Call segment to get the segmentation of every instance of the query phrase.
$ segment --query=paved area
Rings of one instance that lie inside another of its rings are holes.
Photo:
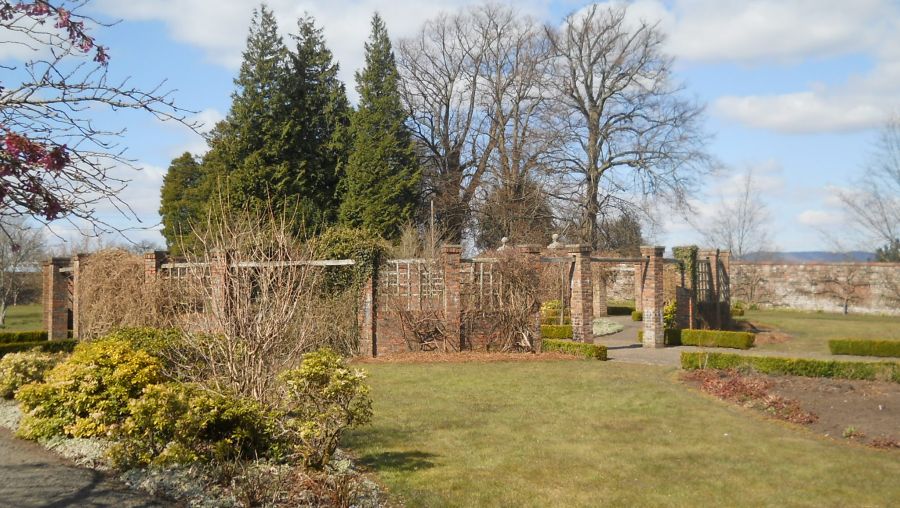
[[[78,467],[35,443],[14,438],[8,430],[0,428],[0,507],[32,508],[81,507],[117,507],[128,508],[172,506],[130,489],[122,483],[99,471]]]
[[[642,328],[643,322],[633,322],[629,316],[611,316],[603,318],[617,322],[625,327],[622,331],[615,334],[595,338],[595,343],[607,346],[609,360],[634,363],[680,367],[680,352],[685,351],[710,351],[742,355],[816,359],[821,360],[838,360],[842,361],[877,362],[892,361],[888,358],[842,356],[838,357],[827,354],[815,353],[789,353],[756,349],[744,350],[725,348],[702,348],[690,346],[672,346],[659,349],[645,348],[637,341],[638,330]]]

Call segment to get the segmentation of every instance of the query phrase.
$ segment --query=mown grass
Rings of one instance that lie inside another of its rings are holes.
[[[375,402],[375,422],[348,435],[343,444],[373,470],[396,498],[410,506],[888,506],[900,499],[900,459],[897,452],[874,450],[827,440],[802,429],[766,419],[746,410],[707,397],[676,382],[674,369],[640,365],[577,361],[444,364],[367,364]]]
[[[735,319],[747,320],[757,325],[773,327],[792,336],[787,342],[772,344],[757,344],[754,349],[794,353],[810,352],[830,355],[828,340],[843,338],[884,339],[900,339],[900,316],[886,316],[807,312],[779,310],[746,311],[745,317]]]
[[[44,325],[42,321],[42,305],[38,304],[24,305],[13,306],[8,309],[5,326],[0,327],[0,331],[7,331],[11,332],[18,331],[25,331],[40,330],[44,329]]]

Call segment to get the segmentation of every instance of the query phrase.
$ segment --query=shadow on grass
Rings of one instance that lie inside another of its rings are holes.
[[[432,468],[436,464],[428,459],[433,459],[437,456],[430,453],[419,451],[410,451],[406,452],[388,452],[369,454],[364,456],[359,459],[359,463],[375,471],[393,471],[404,472]]]

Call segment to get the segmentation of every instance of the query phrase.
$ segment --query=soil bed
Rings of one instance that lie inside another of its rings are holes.
[[[769,376],[774,382],[772,391],[781,396],[798,400],[803,408],[818,415],[818,421],[810,425],[813,430],[832,437],[844,439],[846,431],[851,428],[862,435],[850,439],[867,444],[880,444],[887,447],[892,443],[900,445],[900,384],[887,382],[811,378],[783,376]]]
[[[682,374],[682,379],[689,385],[730,401],[768,413],[778,418],[805,425],[815,432],[841,440],[848,440],[877,447],[900,450],[900,384],[888,382],[764,375],[758,374],[744,374],[733,371],[695,371]]]

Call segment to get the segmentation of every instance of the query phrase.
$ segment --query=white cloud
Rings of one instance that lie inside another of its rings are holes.
[[[805,89],[769,95],[728,96],[715,100],[713,111],[720,116],[754,127],[790,133],[832,132],[865,129],[881,125],[889,114],[900,109],[900,4],[889,0],[765,0],[749,2],[741,0],[676,0],[669,9],[659,0],[637,0],[630,9],[633,16],[659,22],[660,28],[668,34],[667,50],[681,61],[704,63],[736,63],[754,65],[788,65],[808,59],[822,59],[845,55],[864,55],[874,62],[873,68],[865,74],[848,77],[845,83],[834,86],[812,83]]]
[[[480,3],[476,0],[438,0],[434,1],[406,0],[341,0],[325,1],[267,0],[267,5],[274,13],[286,43],[291,44],[288,34],[294,32],[297,19],[307,12],[315,18],[318,26],[323,28],[326,41],[341,66],[340,77],[347,84],[348,94],[354,97],[353,82],[354,72],[364,65],[363,45],[370,32],[371,16],[377,11],[385,21],[389,32],[394,39],[410,36],[421,27],[424,21],[443,11],[453,11],[464,5]],[[211,61],[233,70],[239,69],[252,10],[260,5],[259,0],[132,0],[125,2],[117,0],[99,0],[96,5],[108,14],[128,20],[161,21],[166,25],[173,39],[198,47],[204,50]],[[515,4],[520,11],[544,18],[546,14],[548,0],[526,0]]]
[[[841,222],[841,216],[831,211],[818,209],[809,209],[803,211],[797,215],[796,219],[801,224],[818,228],[820,227],[838,224]]]

